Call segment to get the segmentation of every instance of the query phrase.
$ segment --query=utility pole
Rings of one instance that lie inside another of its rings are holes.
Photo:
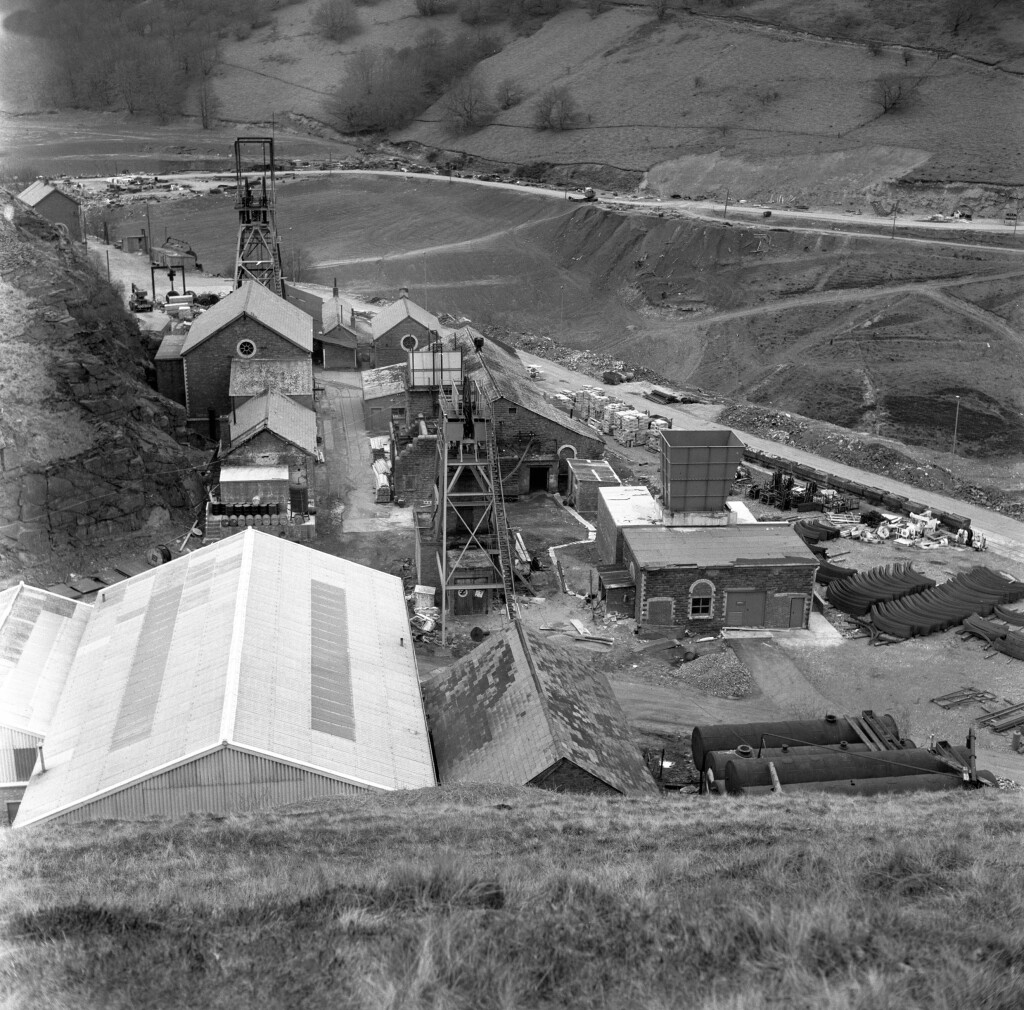
[[[727,218],[727,213],[730,193],[728,188],[727,188],[725,200],[725,204],[723,214],[723,219]]]
[[[898,210],[898,202],[894,205],[893,214],[893,220],[891,238],[895,239],[896,227],[896,218]]]
[[[955,457],[957,441],[958,423],[961,396],[957,395],[956,398],[956,409],[953,434],[951,454],[951,469]]]
[[[150,210],[151,204],[148,199],[146,203],[147,222],[146,245],[146,251],[147,255],[151,255],[152,233],[152,229],[150,215]]]

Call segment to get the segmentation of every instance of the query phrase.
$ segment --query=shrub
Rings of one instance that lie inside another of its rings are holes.
[[[415,7],[418,14],[423,17],[430,17],[447,12],[448,7],[444,0],[414,0]]]
[[[568,86],[552,86],[545,90],[538,98],[535,104],[533,121],[536,129],[541,130],[548,129],[562,131],[575,127],[582,118],[582,113]]]
[[[514,78],[508,77],[498,83],[495,93],[495,101],[500,109],[505,110],[512,108],[519,104],[523,98],[523,88]]]
[[[352,0],[321,0],[313,15],[312,25],[322,37],[337,42],[343,41],[359,31],[358,15]]]

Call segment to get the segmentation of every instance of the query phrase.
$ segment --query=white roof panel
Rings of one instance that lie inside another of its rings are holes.
[[[0,725],[41,736],[45,735],[92,609],[91,605],[74,601],[22,583],[0,593]]]
[[[401,579],[251,529],[101,591],[46,740],[46,772],[31,779],[18,815],[18,826],[49,817],[227,741],[379,789],[416,788],[435,784]],[[346,734],[322,728],[328,706],[350,698]],[[315,685],[325,672],[334,681],[326,692]]]
[[[232,483],[288,480],[289,476],[288,464],[259,466],[248,466],[236,465],[226,462],[221,467],[220,484]]]

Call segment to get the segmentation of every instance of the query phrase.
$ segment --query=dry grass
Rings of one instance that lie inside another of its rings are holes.
[[[439,790],[322,804],[300,813],[45,829],[4,836],[1,851],[7,961],[0,978],[0,999],[10,1006],[209,1007],[757,1007],[907,1008],[1018,1007],[1022,1000],[1024,884],[1017,848],[1019,805],[1002,794],[962,794],[869,800],[826,798],[735,801],[587,799],[499,787]]]

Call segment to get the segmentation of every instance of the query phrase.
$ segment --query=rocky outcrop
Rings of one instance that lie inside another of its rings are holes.
[[[0,190],[0,202],[6,209],[0,221],[0,549],[0,580],[7,580],[62,556],[72,565],[75,551],[150,526],[178,520],[187,526],[203,497],[199,471],[203,465],[173,438],[185,426],[182,408],[157,394],[146,382],[148,363],[137,326],[114,290],[90,267],[81,248],[70,245],[42,218],[18,204],[10,193]]]

